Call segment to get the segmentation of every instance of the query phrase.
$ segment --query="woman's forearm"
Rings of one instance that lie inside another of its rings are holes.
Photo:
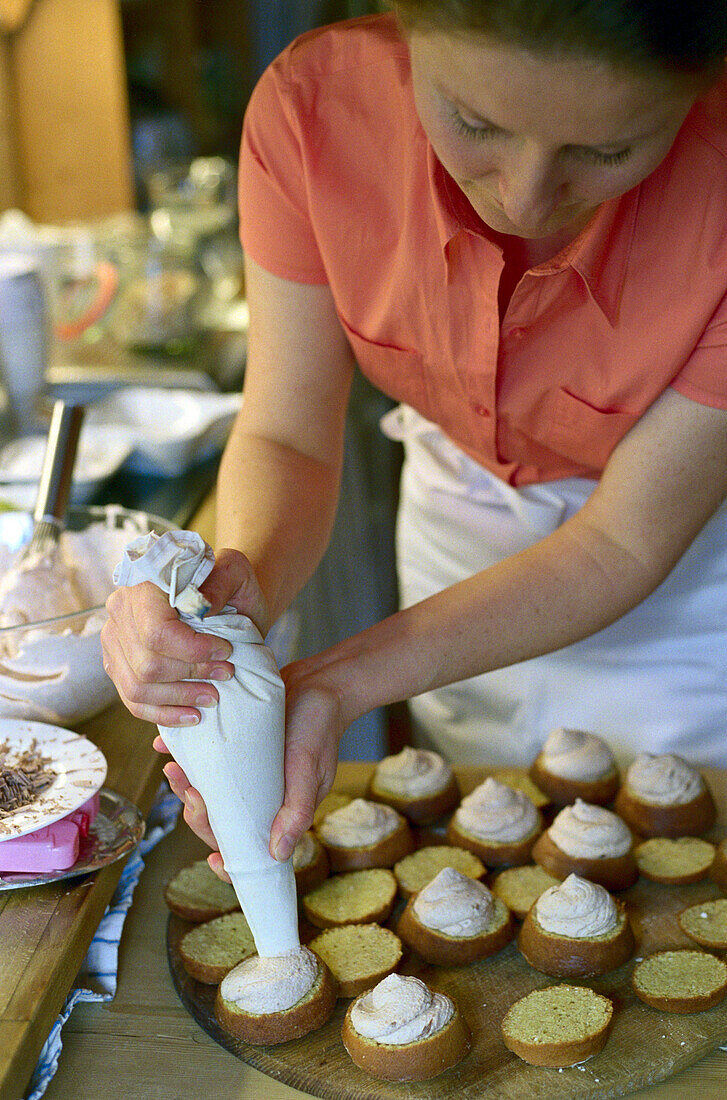
[[[278,617],[313,573],[327,545],[335,515],[340,475],[340,470],[269,439],[238,429],[232,434],[221,463],[217,491],[216,545],[241,550],[250,560],[268,604],[272,623]]]
[[[389,618],[300,665],[294,676],[317,677],[339,696],[346,723],[375,707],[553,651],[600,631],[642,601],[664,580],[714,511],[727,499],[727,413],[686,399],[674,391],[666,391],[613,451],[599,484],[577,514],[537,544]]]
[[[662,566],[647,567],[618,546],[600,538],[575,518],[538,544],[399,613],[300,664],[303,675],[321,675],[327,684],[340,695],[347,723],[371,709],[561,648],[606,627],[645,598],[661,580],[664,572]]]

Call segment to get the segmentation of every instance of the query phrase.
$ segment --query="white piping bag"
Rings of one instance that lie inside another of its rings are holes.
[[[195,532],[175,531],[158,536],[154,533],[138,537],[128,544],[113,577],[116,585],[133,585],[149,579],[169,595],[170,603],[194,630],[230,640],[235,674],[228,682],[215,682],[220,698],[217,707],[201,709],[201,723],[192,727],[158,727],[163,740],[205,802],[210,824],[260,956],[276,956],[299,947],[296,888],[292,860],[280,864],[268,852],[270,828],[284,798],[285,689],[273,655],[252,621],[228,606],[220,614],[203,618],[210,606],[198,589],[214,567],[214,551]]]

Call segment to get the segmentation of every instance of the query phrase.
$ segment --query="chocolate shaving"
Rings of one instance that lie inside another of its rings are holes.
[[[10,763],[11,747],[7,741],[0,745],[0,818],[33,803],[43,791],[51,785],[56,777],[56,772],[47,766],[50,762],[50,758],[42,756],[37,747],[37,742],[33,740],[29,748],[19,753],[14,753]]]

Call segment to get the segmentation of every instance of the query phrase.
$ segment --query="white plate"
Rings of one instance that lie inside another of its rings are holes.
[[[0,718],[0,743],[9,742],[11,760],[14,749],[20,752],[29,749],[34,741],[42,756],[49,758],[48,767],[56,771],[56,778],[32,803],[0,817],[0,840],[22,836],[58,821],[80,807],[102,787],[107,773],[107,763],[101,750],[89,740],[66,729],[44,723],[8,718]]]

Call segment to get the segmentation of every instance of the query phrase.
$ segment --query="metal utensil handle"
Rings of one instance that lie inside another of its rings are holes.
[[[60,522],[64,517],[70,494],[77,447],[85,410],[82,405],[68,405],[60,400],[54,404],[34,513],[35,522]]]

